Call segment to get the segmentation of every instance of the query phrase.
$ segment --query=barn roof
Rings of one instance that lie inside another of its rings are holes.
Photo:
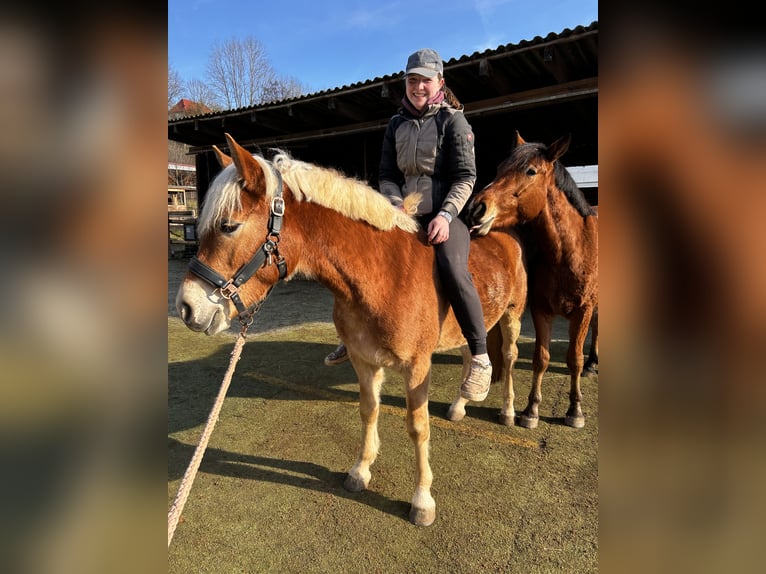
[[[443,67],[447,83],[465,106],[466,117],[474,124],[497,114],[510,115],[523,112],[513,123],[514,129],[525,130],[525,122],[531,127],[544,123],[544,132],[557,136],[566,131],[578,133],[580,143],[589,142],[590,154],[586,153],[580,163],[596,163],[595,148],[597,123],[595,115],[598,91],[598,21],[551,34],[448,60]],[[253,146],[286,147],[316,140],[383,130],[389,119],[399,107],[403,92],[403,70],[389,75],[281,101],[175,119],[168,122],[168,138],[191,145],[192,153],[209,150],[212,144],[225,144],[224,132],[228,132],[240,143]],[[521,134],[529,140],[528,129]]]
[[[203,104],[198,103],[188,99],[183,98],[167,111],[171,116],[174,114],[180,114],[193,115],[194,111],[200,114],[206,114],[212,112],[209,108]]]

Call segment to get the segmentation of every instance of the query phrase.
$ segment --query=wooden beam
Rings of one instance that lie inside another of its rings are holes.
[[[547,87],[469,103],[465,105],[465,113],[467,117],[493,114],[515,109],[535,107],[558,101],[565,102],[598,95],[598,77]],[[390,118],[386,118],[309,131],[237,141],[242,145],[273,146],[277,147],[282,144],[355,134],[374,131],[383,131],[387,125]],[[190,148],[189,153],[193,154],[209,151],[211,146],[195,146]]]
[[[510,94],[494,98],[474,102],[466,103],[464,112],[467,117],[492,114],[513,109],[520,109],[539,106],[557,101],[564,102],[593,96],[598,94],[598,78],[595,77],[563,84],[559,84],[543,88]]]

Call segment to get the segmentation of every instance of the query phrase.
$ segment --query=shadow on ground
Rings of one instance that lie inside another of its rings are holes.
[[[168,573],[209,572],[387,572],[500,572],[507,573],[596,572],[598,568],[598,375],[582,381],[586,428],[575,430],[561,424],[568,404],[569,380],[565,366],[566,338],[554,333],[552,363],[544,381],[539,428],[531,430],[497,424],[503,391],[494,384],[486,401],[468,406],[466,418],[458,424],[447,421],[444,414],[459,388],[461,361],[458,351],[434,354],[430,393],[432,493],[437,503],[437,519],[430,528],[417,528],[407,521],[414,488],[414,454],[405,426],[405,402],[401,377],[390,372],[383,387],[379,427],[381,447],[368,491],[348,494],[342,484],[359,448],[360,428],[357,379],[349,363],[327,368],[321,361],[338,341],[331,320],[332,299],[326,289],[305,280],[288,283],[266,303],[249,336],[168,552]],[[235,339],[233,332],[209,337],[189,331],[174,314],[172,302],[185,261],[170,282],[168,302],[168,508],[172,503],[219,390]],[[532,332],[526,319],[514,378],[517,410],[524,408],[531,383]]]

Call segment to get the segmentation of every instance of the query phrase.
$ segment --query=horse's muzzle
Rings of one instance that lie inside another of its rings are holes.
[[[196,332],[203,332],[208,335],[213,335],[229,328],[230,322],[226,314],[225,306],[213,303],[205,296],[205,292],[200,288],[199,293],[187,283],[179,289],[175,302],[178,315],[189,329]],[[189,284],[194,286],[193,282]]]
[[[477,202],[472,199],[469,203],[466,211],[465,220],[472,234],[477,235],[486,235],[489,231],[494,217],[487,217],[487,207],[485,203],[481,201]]]

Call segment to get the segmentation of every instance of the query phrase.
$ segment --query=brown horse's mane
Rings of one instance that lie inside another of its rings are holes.
[[[554,174],[556,186],[562,191],[572,206],[584,217],[596,215],[595,211],[579,188],[569,172],[559,159],[554,162]],[[509,167],[515,171],[519,171],[525,167],[533,158],[544,156],[547,149],[546,145],[539,143],[525,143],[515,147],[509,160]]]
[[[303,201],[318,204],[338,212],[350,219],[364,221],[380,230],[390,230],[396,227],[411,233],[418,231],[418,223],[414,218],[393,207],[386,198],[366,183],[335,170],[296,160],[283,150],[275,150],[275,154],[270,163],[261,156],[252,155],[261,166],[266,177],[267,198],[269,202],[278,183],[272,167],[278,171],[296,201]],[[200,214],[199,227],[201,235],[211,229],[219,222],[241,209],[240,188],[241,183],[234,165],[230,165],[222,170],[211,183]]]
[[[583,217],[594,215],[596,214],[593,208],[588,202],[571,175],[564,165],[558,159],[554,163],[554,175],[556,184],[559,189],[563,191],[568,200]]]

